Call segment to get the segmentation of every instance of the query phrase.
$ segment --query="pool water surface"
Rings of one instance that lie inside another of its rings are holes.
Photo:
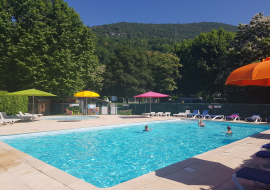
[[[110,187],[145,174],[205,152],[222,146],[244,138],[268,129],[269,127],[262,125],[205,121],[206,127],[198,127],[197,120],[172,120],[166,121],[137,123],[77,129],[16,135],[5,136],[1,136],[0,140],[32,156],[66,172],[91,184],[101,188]],[[223,133],[228,125],[232,127],[233,135],[227,135]],[[142,131],[147,124],[152,131],[146,132]]]

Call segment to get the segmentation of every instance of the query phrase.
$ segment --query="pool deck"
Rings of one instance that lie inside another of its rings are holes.
[[[96,190],[100,189],[113,190],[194,190],[208,190],[212,189],[221,190],[238,190],[231,178],[233,173],[243,167],[247,167],[259,168],[253,162],[250,156],[260,150],[260,146],[270,142],[270,125],[268,130],[207,152],[144,175],[112,187],[108,188],[98,188],[90,184],[68,174],[29,155],[22,152],[0,141],[0,190]],[[6,135],[47,131],[92,127],[106,125],[130,123],[164,120],[179,119],[179,117],[155,117],[131,116],[109,115],[102,115],[97,119],[93,119],[78,121],[61,121],[37,119],[32,122],[21,122],[9,125],[4,125],[0,126],[0,135]],[[252,181],[240,179],[238,180],[246,190],[260,190],[263,188],[255,187]],[[192,167],[193,171],[187,171]]]

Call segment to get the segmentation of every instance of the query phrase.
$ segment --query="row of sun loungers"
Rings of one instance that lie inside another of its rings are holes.
[[[185,112],[181,112],[177,114],[173,114],[173,116],[179,116],[195,118],[210,119],[214,120],[217,119],[223,119],[237,121],[235,120],[240,120],[240,118],[239,113],[234,113],[230,116],[218,115],[210,115],[208,114],[209,110],[203,110],[203,112],[204,113],[200,114],[199,110],[194,110],[193,113],[190,113],[190,110],[186,110]],[[260,122],[262,121],[262,117],[261,119],[260,115],[254,115],[250,117],[248,117],[244,120],[247,121]],[[269,121],[270,123],[270,118]]]
[[[13,116],[11,117],[7,116],[6,112],[0,112],[0,127],[3,124],[12,124],[19,121],[29,120],[33,120],[33,119],[41,116],[44,114],[34,114],[34,115],[27,113],[23,114],[22,112],[18,112],[20,113],[16,115],[18,116]]]
[[[269,188],[270,180],[270,169],[265,167],[259,162],[259,158],[264,158],[268,159],[268,163],[269,165],[270,154],[269,149],[270,151],[270,144],[266,144],[261,147],[262,150],[252,155],[254,162],[258,165],[260,169],[251,168],[247,167],[244,167],[239,170],[232,175],[232,178],[239,190],[244,190],[244,189],[237,179],[237,178],[241,178],[254,181],[254,185],[257,186],[264,188]]]
[[[171,112],[167,112],[163,113],[164,112],[160,112],[154,113],[156,112],[151,112],[149,113],[142,113],[142,115],[151,116],[170,116],[171,114]]]

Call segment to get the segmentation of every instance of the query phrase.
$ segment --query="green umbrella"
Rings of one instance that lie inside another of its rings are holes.
[[[7,94],[7,95],[18,96],[33,96],[33,113],[32,117],[34,118],[34,96],[55,96],[57,95],[52,94],[42,91],[34,89],[31,89],[27,90],[19,91]]]

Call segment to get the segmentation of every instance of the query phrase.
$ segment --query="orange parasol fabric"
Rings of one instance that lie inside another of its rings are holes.
[[[233,71],[227,79],[225,85],[233,85],[244,86],[248,85],[263,86],[270,86],[270,57],[266,57],[268,58],[262,60],[262,62],[255,63],[244,66],[237,69]]]

